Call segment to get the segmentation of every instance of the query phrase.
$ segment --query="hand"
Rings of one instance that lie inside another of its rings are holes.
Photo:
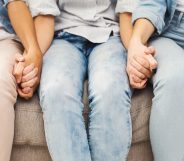
[[[151,77],[153,69],[155,69],[157,66],[157,62],[154,57],[155,51],[153,47],[148,47],[144,45],[137,40],[131,40],[130,44],[129,45],[128,52],[127,71],[129,77],[130,83],[130,84],[132,87],[133,88],[141,89],[145,87],[148,79],[149,78]]]
[[[18,92],[20,96],[26,99],[27,99],[31,98],[39,83],[41,70],[42,60],[42,55],[40,51],[38,50],[31,50],[33,51],[25,52],[24,52],[23,56],[20,56],[20,53],[16,58],[16,63],[14,69],[14,74],[17,82],[19,86],[18,87]]]

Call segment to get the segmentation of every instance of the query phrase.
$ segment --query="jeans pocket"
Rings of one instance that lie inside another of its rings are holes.
[[[68,33],[61,30],[57,31],[56,30],[54,37],[56,39],[62,39],[64,37],[68,36]]]

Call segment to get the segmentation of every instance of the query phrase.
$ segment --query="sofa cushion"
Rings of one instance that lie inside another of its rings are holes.
[[[148,86],[148,87],[142,90],[138,90],[134,92],[134,94],[132,98],[131,113],[133,129],[133,136],[132,141],[133,143],[137,143],[147,141],[149,140],[149,121],[151,109],[152,103],[153,94],[151,86]]]
[[[16,115],[15,120],[15,131],[14,144],[17,145],[29,145],[42,146],[46,146],[45,136],[44,133],[43,118],[41,110],[39,103],[38,95],[34,95],[34,96],[31,100],[27,101],[20,98],[18,98],[18,100],[15,106],[15,111]],[[147,87],[146,89],[139,91],[135,91],[134,96],[133,94],[131,112],[133,127],[133,143],[137,143],[149,140],[149,135],[148,128],[150,111],[151,107],[152,91],[151,87]],[[87,89],[87,83],[85,83],[84,94],[84,116],[85,120],[87,120],[88,112]]]

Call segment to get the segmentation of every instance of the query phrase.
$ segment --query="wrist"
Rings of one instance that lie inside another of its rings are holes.
[[[129,42],[128,47],[128,49],[132,47],[136,47],[135,46],[143,44],[140,37],[138,36],[134,36],[136,35],[132,36],[132,37]]]
[[[142,37],[140,36],[142,35],[133,34],[131,40],[133,42],[144,44],[143,41]]]
[[[40,56],[41,58],[43,54],[42,53],[39,47],[33,46],[31,47],[23,53],[27,55],[34,56],[35,58],[35,56],[39,58]]]

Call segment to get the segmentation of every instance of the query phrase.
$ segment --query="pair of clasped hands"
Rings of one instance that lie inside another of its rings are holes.
[[[137,41],[130,43],[128,50],[128,57],[127,68],[127,72],[129,77],[129,81],[132,88],[139,89],[143,89],[147,85],[148,79],[152,76],[153,72],[153,70],[157,68],[157,62],[155,58],[154,59],[155,54],[155,50],[153,46],[148,47]]]
[[[26,99],[30,99],[33,95],[35,90],[36,90],[40,80],[41,67],[42,63],[42,55],[40,52],[36,51],[28,52],[24,51],[23,55],[19,54],[16,54],[15,61],[14,69],[13,70],[13,74],[15,78],[16,82],[18,86],[17,88],[18,94],[22,97]]]

